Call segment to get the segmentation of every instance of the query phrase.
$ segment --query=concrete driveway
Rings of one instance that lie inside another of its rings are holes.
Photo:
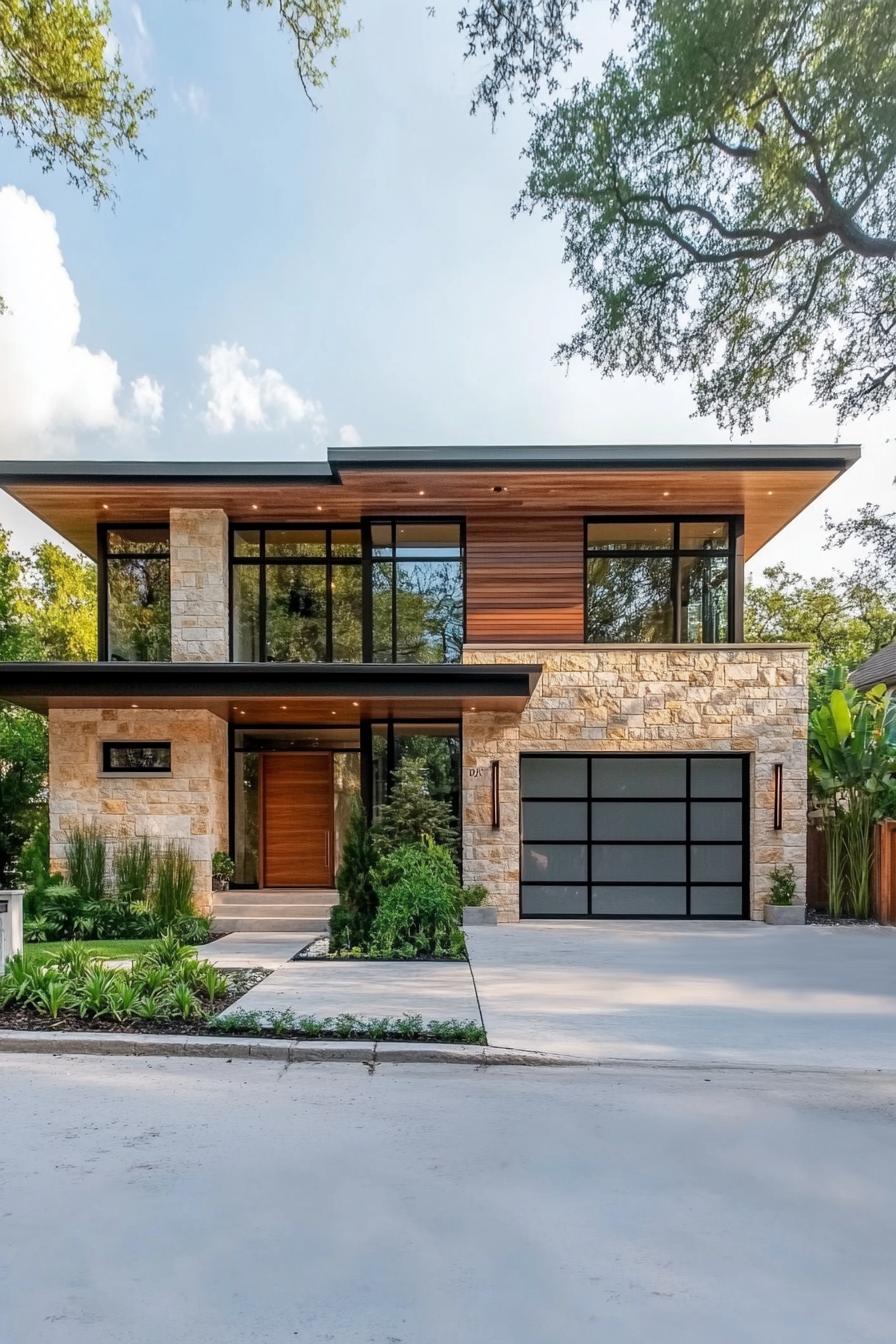
[[[692,922],[531,922],[465,931],[488,1042],[596,1060],[625,1059],[832,1068],[896,1070],[896,929],[807,927],[787,929],[749,923]]]

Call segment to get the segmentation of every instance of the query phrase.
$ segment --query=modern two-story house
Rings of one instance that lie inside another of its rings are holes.
[[[457,809],[466,883],[483,882],[502,919],[641,917],[742,919],[761,917],[771,867],[792,861],[802,883],[805,871],[807,656],[804,646],[743,643],[743,564],[859,456],[855,445],[334,449],[324,461],[301,463],[13,462],[0,465],[1,487],[98,564],[100,658],[96,664],[7,664],[0,667],[0,697],[49,715],[51,856],[60,863],[71,824],[95,819],[114,842],[131,836],[178,837],[191,847],[202,900],[210,902],[212,853],[229,849],[246,902],[239,910],[286,928],[305,892],[330,901],[348,807],[355,794],[375,816],[397,763],[408,753],[426,758],[432,788]]]

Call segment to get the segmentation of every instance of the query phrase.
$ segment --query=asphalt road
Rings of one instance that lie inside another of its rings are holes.
[[[665,1344],[805,1344],[891,1344],[896,1316],[896,1199],[896,1077],[659,1068],[479,1069],[457,1066],[280,1065],[247,1061],[5,1056],[0,1058],[0,1334],[5,1344],[242,1344],[246,1341],[360,1344],[537,1344],[663,1340]]]

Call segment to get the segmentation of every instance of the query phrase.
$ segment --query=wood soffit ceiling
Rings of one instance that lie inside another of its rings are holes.
[[[463,514],[469,518],[556,517],[627,513],[745,514],[745,558],[751,556],[814,500],[842,473],[839,465],[749,469],[659,468],[532,470],[341,470],[342,482],[283,483],[142,481],[9,481],[2,486],[15,499],[88,556],[96,557],[96,524],[165,522],[172,507],[222,508],[234,522],[354,522],[363,516]]]

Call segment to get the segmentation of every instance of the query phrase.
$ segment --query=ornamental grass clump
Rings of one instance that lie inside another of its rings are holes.
[[[67,834],[65,845],[65,854],[68,880],[85,902],[101,901],[106,895],[106,843],[101,831],[95,822],[87,825],[73,827]]]
[[[113,859],[113,871],[116,893],[119,900],[130,903],[146,901],[151,887],[153,871],[153,852],[151,844],[146,837],[124,842],[116,852]]]
[[[162,847],[156,854],[150,898],[150,906],[161,924],[166,927],[173,925],[179,920],[193,915],[193,902],[195,882],[195,874],[192,859],[186,846],[174,840]]]

